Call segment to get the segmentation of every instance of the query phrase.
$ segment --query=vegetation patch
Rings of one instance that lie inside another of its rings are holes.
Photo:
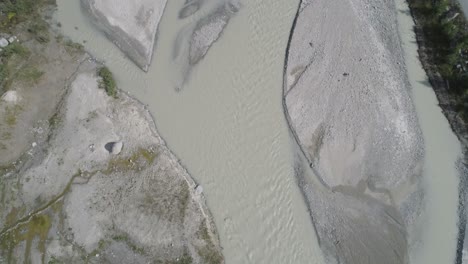
[[[14,42],[4,48],[0,54],[1,57],[5,59],[8,59],[15,55],[24,58],[30,55],[30,51],[25,47],[19,43],[18,42]]]
[[[2,14],[0,22],[1,27],[0,28],[4,30],[14,25],[23,21],[27,20],[29,16],[35,12],[35,0],[2,0],[0,3],[0,10],[2,10]]]
[[[210,264],[219,264],[223,263],[223,257],[218,250],[217,251],[213,244],[208,244],[203,247],[198,248],[197,251],[201,258],[204,260],[203,263]]]
[[[185,218],[186,211],[190,200],[190,193],[188,184],[184,181],[181,184],[181,190],[178,196],[180,202],[179,203],[179,208],[181,216],[181,221],[183,222]]]
[[[0,236],[0,251],[4,257],[6,256],[7,263],[14,263],[13,255],[15,247],[24,241],[25,244],[25,261],[28,262],[30,261],[30,257],[31,247],[33,242],[37,237],[38,245],[38,249],[42,254],[42,262],[44,262],[47,237],[51,226],[51,218],[46,214],[39,214],[32,216],[28,222],[18,224],[15,228],[5,233]]]
[[[138,148],[133,154],[127,157],[115,157],[110,160],[108,164],[107,169],[102,173],[109,174],[115,172],[119,172],[138,171],[142,170],[145,166],[150,165],[153,163],[158,154],[155,150],[142,148]]]
[[[27,58],[30,54],[30,51],[19,43],[18,42],[14,42],[3,49],[0,53],[0,93],[3,90],[7,90],[10,85],[14,79],[14,73],[21,70],[23,65]]]
[[[119,234],[121,235],[116,235],[112,237],[113,240],[119,242],[124,242],[132,251],[141,255],[145,255],[145,251],[143,247],[140,247],[135,244],[128,236],[127,234]]]
[[[37,13],[29,23],[29,25],[27,31],[31,34],[32,34],[35,39],[40,43],[46,43],[50,41],[49,31],[48,28],[49,26],[46,21],[44,21]]]
[[[23,81],[29,83],[35,83],[41,78],[44,73],[44,72],[37,69],[36,67],[32,66],[26,66],[22,68],[21,68],[17,75],[16,76],[18,80]]]
[[[3,10],[0,14],[0,28],[3,32],[7,32],[13,28],[16,25],[23,22],[30,22],[32,21],[31,25],[37,24],[41,24],[41,20],[43,21],[39,13],[42,7],[46,5],[56,5],[55,0],[2,0],[0,3],[0,10]],[[47,27],[40,27],[40,29],[47,31]]]
[[[68,40],[64,42],[66,51],[70,54],[75,54],[75,53],[83,51],[84,47],[80,43],[76,43],[70,40]],[[56,38],[59,43],[62,40],[63,36],[59,36]]]
[[[4,120],[7,125],[11,127],[15,126],[17,121],[17,116],[19,113],[21,109],[21,107],[17,105],[16,105],[12,107],[6,107],[5,109],[5,113]]]
[[[106,240],[101,239],[98,243],[98,246],[85,258],[86,260],[90,257],[92,257],[96,255],[101,252],[107,247],[108,243]]]
[[[155,263],[174,264],[191,264],[193,263],[193,259],[186,251],[183,255],[174,260],[167,261],[163,262],[162,261],[158,261]]]
[[[107,67],[104,66],[98,69],[98,75],[101,79],[99,86],[100,88],[105,89],[106,93],[110,96],[112,97],[116,97],[117,93],[117,89],[115,80],[112,73],[111,72]]]
[[[219,264],[223,263],[223,257],[219,251],[218,251],[213,242],[209,233],[206,221],[206,219],[204,219],[200,224],[199,230],[197,232],[197,236],[205,242],[205,246],[199,247],[198,246],[197,251],[200,256],[204,261],[203,263],[210,264]]]

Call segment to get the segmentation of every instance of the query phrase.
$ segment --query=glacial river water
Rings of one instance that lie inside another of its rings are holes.
[[[191,174],[204,188],[208,204],[216,222],[227,263],[257,264],[262,263],[280,264],[291,263],[322,263],[315,233],[304,202],[293,175],[291,142],[281,103],[283,66],[289,32],[299,1],[243,1],[243,7],[231,21],[219,41],[214,45],[205,58],[193,71],[186,87],[180,92],[175,92],[173,79],[178,76],[177,66],[172,63],[171,57],[176,34],[184,24],[192,22],[190,18],[185,21],[177,20],[178,11],[185,0],[169,0],[161,23],[152,65],[146,74],[133,65],[118,49],[90,24],[87,18],[82,14],[78,0],[58,0],[57,20],[61,22],[64,34],[79,42],[86,40],[85,47],[100,60],[104,60],[117,78],[119,87],[129,92],[148,106],[154,117],[161,135]]]
[[[468,16],[468,0],[459,0],[461,6],[466,16]]]
[[[84,42],[86,49],[109,66],[114,73],[120,88],[130,93],[147,105],[155,119],[159,132],[192,175],[204,188],[208,204],[217,225],[227,264],[292,263],[324,263],[310,218],[293,174],[291,141],[281,105],[283,65],[288,36],[299,0],[243,1],[243,8],[230,22],[221,39],[214,45],[205,58],[194,70],[185,88],[180,92],[174,91],[174,78],[178,78],[178,67],[170,60],[176,35],[183,25],[194,21],[191,17],[184,21],[177,20],[177,13],[185,0],[172,0],[168,2],[160,27],[152,65],[145,74],[125,57],[117,48],[92,26],[82,13],[78,0],[57,0],[58,6],[57,20],[61,22],[63,32],[77,42]],[[419,264],[452,263],[455,251],[457,195],[458,179],[454,164],[460,153],[460,147],[439,108],[433,91],[427,85],[427,79],[417,57],[411,18],[402,12],[399,19],[416,106],[426,145],[425,183],[428,191],[426,219],[431,219],[424,223],[424,242],[411,250],[411,262]],[[403,0],[397,0],[399,10],[406,10]]]
[[[457,225],[458,217],[457,211],[458,207],[458,193],[459,175],[455,164],[461,156],[461,148],[458,140],[452,131],[447,120],[441,111],[435,94],[429,83],[428,78],[418,58],[417,45],[413,28],[414,24],[405,0],[396,0],[400,33],[402,44],[405,54],[405,61],[410,81],[413,91],[413,100],[423,134],[425,150],[424,182],[426,190],[426,209],[423,215],[424,222],[422,226],[422,243],[413,247],[411,257],[411,263],[418,264],[429,264],[454,263],[458,229]]]

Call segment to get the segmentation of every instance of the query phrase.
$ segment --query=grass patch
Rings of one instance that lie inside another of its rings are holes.
[[[85,258],[87,259],[89,257],[97,255],[99,253],[105,249],[108,244],[108,242],[102,239],[98,242],[98,246]]]
[[[179,208],[181,216],[181,221],[183,222],[185,218],[186,212],[190,199],[190,192],[188,184],[184,181],[183,182],[181,188],[181,190],[178,196],[179,200],[180,198]]]
[[[212,242],[211,241],[211,237],[210,237],[206,223],[206,219],[205,219],[200,223],[199,230],[197,232],[197,236],[208,243]]]
[[[0,10],[2,11],[0,14],[0,30],[4,32],[8,32],[13,27],[20,23],[26,22],[30,22],[30,26],[31,32],[37,36],[44,35],[45,32],[48,37],[48,31],[47,26],[44,26],[46,23],[42,18],[39,13],[42,8],[46,5],[56,5],[55,0],[0,0]]]
[[[183,255],[176,260],[169,263],[178,264],[191,264],[193,263],[193,259],[188,253],[184,253],[184,255]]]
[[[49,29],[49,26],[47,22],[43,20],[40,16],[36,14],[31,20],[28,27],[27,31],[31,34],[32,34],[35,39],[40,43],[46,43],[50,41],[50,37],[48,27]]]
[[[28,222],[19,224],[18,226],[6,233],[0,237],[0,251],[4,257],[6,256],[7,263],[14,263],[14,248],[22,242],[26,242],[25,257],[25,263],[31,261],[30,256],[31,248],[33,240],[38,239],[38,249],[42,254],[42,262],[44,263],[47,236],[51,227],[51,218],[46,214],[39,214],[31,217],[31,218]]]
[[[59,260],[54,256],[52,256],[48,262],[48,264],[58,264],[65,263]]]
[[[102,173],[106,174],[110,174],[114,172],[119,172],[138,171],[142,169],[147,165],[151,165],[154,161],[158,154],[157,152],[151,149],[139,148],[128,157],[115,157],[111,159],[108,163],[107,169]]]
[[[5,64],[1,63],[3,64],[0,64],[0,87],[2,83],[7,79],[9,74],[8,68]]]
[[[1,29],[5,30],[13,25],[21,22],[27,20],[30,15],[35,11],[35,4],[36,4],[34,0],[2,0],[0,3],[0,11],[1,9],[3,14],[0,18]]]
[[[64,44],[65,44],[65,48],[69,54],[72,54],[83,51],[84,50],[84,46],[79,43],[76,43],[70,40],[66,40]],[[63,36],[60,36],[60,42],[63,38]]]
[[[145,252],[144,248],[140,247],[133,243],[131,239],[125,234],[121,234],[112,237],[113,240],[119,242],[124,242],[132,251],[141,255],[144,255],[145,253]]]
[[[218,250],[216,250],[212,244],[210,244],[203,247],[197,249],[197,251],[201,258],[204,260],[203,263],[210,264],[219,264],[223,263],[223,257]]]
[[[197,232],[197,236],[201,239],[205,241],[205,246],[197,248],[197,251],[200,256],[204,261],[203,263],[210,264],[219,264],[223,263],[223,257],[221,254],[214,245],[208,230],[206,219],[204,219],[200,224],[199,229]]]
[[[36,67],[28,65],[28,66],[23,67],[18,73],[16,76],[17,79],[28,83],[35,83],[41,78],[44,73],[44,72],[38,70]]]
[[[30,51],[25,47],[19,43],[17,42],[13,42],[13,43],[4,48],[0,54],[1,57],[8,60],[9,59],[13,56],[16,55],[22,58],[25,58],[30,55]]]
[[[17,116],[21,108],[21,107],[17,105],[13,107],[6,107],[5,112],[4,121],[8,126],[12,127],[16,125],[17,121]]]
[[[14,79],[12,75],[15,70],[15,68],[20,67],[21,63],[26,60],[31,53],[28,49],[19,43],[15,42],[2,49],[0,53],[0,92],[8,89]]]
[[[98,76],[102,78],[100,82],[99,87],[105,90],[108,95],[112,97],[116,97],[117,93],[117,89],[115,80],[112,73],[107,67],[104,66],[98,69]]]

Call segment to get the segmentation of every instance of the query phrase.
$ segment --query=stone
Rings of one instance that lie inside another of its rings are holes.
[[[203,187],[201,185],[197,185],[195,189],[195,193],[198,195],[202,194],[203,192]]]
[[[16,91],[11,90],[6,92],[5,93],[0,99],[6,102],[16,104],[20,99],[20,97]]]
[[[104,146],[105,148],[110,154],[117,155],[121,152],[123,147],[123,143],[121,142],[109,142]]]
[[[16,36],[11,36],[8,40],[8,41],[10,44],[16,41],[17,40]]]
[[[9,45],[9,44],[8,40],[4,38],[0,38],[0,47],[3,48]]]

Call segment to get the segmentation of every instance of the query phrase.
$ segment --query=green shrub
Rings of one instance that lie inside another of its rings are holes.
[[[110,96],[115,98],[117,94],[116,85],[113,75],[107,67],[103,66],[98,71],[98,76],[101,77],[100,85],[100,88],[105,89],[106,93]]]

